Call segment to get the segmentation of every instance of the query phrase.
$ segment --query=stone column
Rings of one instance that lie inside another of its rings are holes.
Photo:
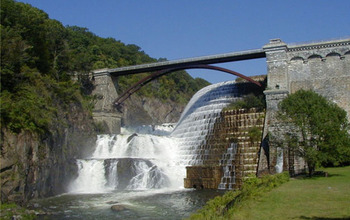
[[[287,56],[287,45],[279,39],[272,39],[270,43],[264,46],[263,48],[266,54],[267,66],[268,71],[267,76],[267,88],[264,92],[266,99],[266,115],[264,128],[264,132],[263,136],[265,140],[267,139],[267,135],[270,134],[269,141],[264,141],[263,142],[263,147],[261,148],[259,162],[258,173],[271,172],[275,172],[274,168],[276,164],[277,154],[277,144],[272,137],[278,136],[282,127],[276,117],[276,114],[278,110],[278,105],[289,93],[288,73]]]
[[[119,134],[121,125],[121,115],[114,106],[114,102],[118,96],[116,88],[117,88],[117,82],[116,78],[112,77],[105,69],[101,69],[103,70],[98,70],[93,72],[94,77],[93,78],[95,88],[92,93],[96,97],[94,109],[93,113],[93,117],[96,123],[100,126],[102,126],[103,131],[110,134]]]
[[[289,90],[288,85],[288,76],[287,53],[287,45],[279,39],[272,39],[269,44],[266,44],[263,48],[266,54],[268,78],[267,77],[268,82],[267,89],[270,90]]]

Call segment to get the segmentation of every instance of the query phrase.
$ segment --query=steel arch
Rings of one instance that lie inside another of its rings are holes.
[[[193,65],[188,65],[171,68],[158,71],[142,79],[133,85],[118,97],[115,101],[115,105],[118,106],[120,105],[134,93],[136,92],[145,85],[154,80],[164,75],[175,71],[187,69],[210,69],[224,72],[240,77],[261,87],[260,83],[252,79],[251,78],[237,72],[224,68],[210,65],[202,64],[195,64]]]

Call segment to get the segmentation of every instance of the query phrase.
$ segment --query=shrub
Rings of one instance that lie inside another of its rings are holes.
[[[257,96],[252,93],[249,94],[243,97],[243,99],[239,100],[237,100],[228,105],[224,110],[228,110],[243,109],[257,108],[259,110],[263,110],[265,107],[265,102],[264,97],[263,95],[259,95]]]

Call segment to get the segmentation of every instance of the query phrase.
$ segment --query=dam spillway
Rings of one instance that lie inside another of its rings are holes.
[[[74,193],[101,193],[116,190],[143,190],[169,188],[191,188],[195,187],[221,189],[232,189],[240,187],[244,178],[250,174],[256,172],[261,135],[258,141],[253,141],[249,136],[249,129],[255,127],[262,131],[264,114],[253,109],[249,110],[222,110],[229,104],[238,100],[251,91],[247,83],[238,83],[234,81],[230,81],[211,85],[202,89],[195,94],[186,107],[179,121],[173,130],[171,125],[166,128],[159,126],[144,126],[132,131],[127,131],[119,135],[99,135],[94,153],[89,157],[77,160],[77,164],[79,172],[77,177],[70,187],[70,191]]]
[[[206,87],[195,94],[187,106],[171,136],[178,138],[179,148],[179,157],[186,166],[186,177],[183,184],[187,188],[209,188],[232,189],[239,188],[242,184],[244,179],[251,175],[255,175],[257,170],[258,158],[263,130],[265,113],[256,109],[241,109],[233,110],[225,109],[230,103],[238,101],[244,96],[251,92],[254,87],[250,87],[249,83],[230,81],[216,84]]]
[[[187,175],[184,184],[186,188],[198,187],[209,188],[232,189],[240,188],[245,178],[256,174],[264,120],[264,112],[258,112],[254,109],[242,109],[238,110],[226,110],[222,111],[214,124],[213,128],[206,137],[206,144],[200,147],[206,149],[208,155],[203,161],[203,165],[187,166]],[[256,130],[254,135],[252,130]]]
[[[241,95],[239,93],[234,81],[229,81],[227,82],[219,83],[208,86],[198,91],[192,98],[187,105],[177,125],[171,135],[173,137],[177,139],[179,143],[179,149],[183,163],[187,165],[203,165],[204,161],[209,157],[209,149],[205,148],[207,141],[207,136],[213,129],[215,122],[220,116],[222,109],[231,103],[239,99]]]

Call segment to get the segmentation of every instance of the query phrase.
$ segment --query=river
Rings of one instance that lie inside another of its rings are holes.
[[[100,219],[133,219],[156,220],[171,219],[176,220],[188,217],[199,208],[203,207],[206,202],[210,199],[223,194],[224,190],[203,190],[183,189],[178,191],[160,190],[136,191],[115,191],[107,193],[95,194],[66,194],[46,199],[35,201],[34,205],[40,208],[48,214],[39,216],[39,219]],[[122,205],[127,209],[122,211],[114,211],[110,208],[116,204]]]

